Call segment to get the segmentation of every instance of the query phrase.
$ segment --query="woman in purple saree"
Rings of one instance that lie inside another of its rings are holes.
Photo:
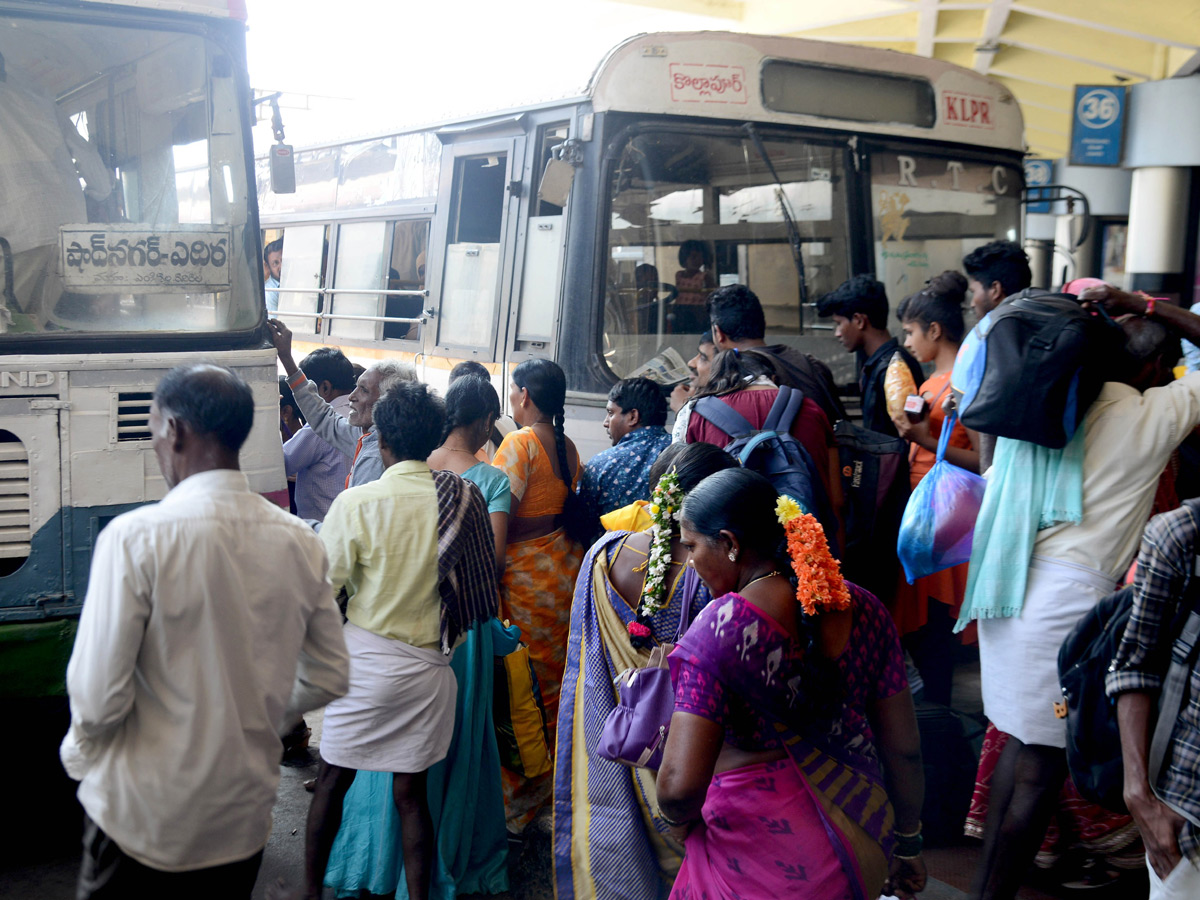
[[[558,718],[554,800],[554,842],[555,888],[557,900],[666,900],[682,858],[682,847],[666,834],[666,826],[655,820],[654,772],[625,766],[596,754],[607,715],[617,706],[614,682],[624,670],[645,665],[654,646],[674,640],[682,618],[686,622],[711,600],[708,590],[686,571],[687,551],[678,545],[678,523],[671,533],[671,559],[663,578],[668,602],[662,610],[650,616],[640,613],[652,544],[649,532],[610,531],[591,548],[581,568],[571,611],[571,627]],[[738,466],[733,457],[712,445],[676,443],[664,450],[650,470],[651,486],[670,470],[684,494],[712,473]],[[650,631],[639,639],[629,628],[639,622]]]
[[[716,598],[698,615],[670,658],[677,702],[657,784],[660,817],[685,844],[686,855],[670,897],[680,900],[776,900],[780,897],[841,900],[874,900],[884,889],[907,898],[924,886],[918,818],[923,791],[915,720],[896,633],[881,605],[871,595],[843,582],[814,518],[803,515],[785,530],[776,514],[777,495],[767,480],[745,469],[718,473],[696,486],[683,505],[682,538],[696,570]],[[788,576],[795,569],[799,586]]]

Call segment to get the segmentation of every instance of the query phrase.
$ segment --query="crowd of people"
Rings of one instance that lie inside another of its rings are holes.
[[[174,370],[156,387],[149,430],[169,491],[164,500],[115,519],[101,534],[68,678],[73,720],[61,753],[88,817],[79,897],[250,895],[269,830],[283,735],[298,733],[304,712],[327,706],[296,897],[394,893],[417,900],[506,891],[508,847],[539,817],[553,828],[554,885],[558,899],[914,896],[926,883],[921,818],[926,786],[913,692],[918,678],[925,700],[949,705],[957,644],[977,641],[988,732],[970,824],[985,842],[972,897],[1013,898],[1069,789],[1055,659],[1067,631],[1128,573],[1142,538],[1133,621],[1109,675],[1125,741],[1128,814],[1102,811],[1110,850],[1144,845],[1156,898],[1200,894],[1200,839],[1177,805],[1197,812],[1200,673],[1177,730],[1164,801],[1144,759],[1172,623],[1193,568],[1198,504],[1180,503],[1171,486],[1171,455],[1200,422],[1200,374],[1173,378],[1182,338],[1200,341],[1200,315],[1101,285],[1080,295],[1119,319],[1126,343],[1076,436],[1061,452],[974,432],[956,419],[949,378],[967,330],[966,305],[980,318],[1033,280],[1020,246],[1000,240],[982,247],[896,305],[904,346],[892,335],[884,285],[857,275],[819,302],[845,349],[858,355],[863,428],[907,443],[910,487],[930,472],[944,428],[950,464],[988,477],[970,563],[868,592],[835,558],[848,539],[836,425],[847,415],[828,366],[784,344],[767,344],[762,304],[744,285],[708,289],[699,251],[679,254],[707,316],[688,383],[671,390],[641,377],[615,384],[603,420],[613,446],[582,461],[565,418],[566,375],[553,361],[531,358],[508,373],[508,423],[485,366],[460,363],[441,398],[405,363],[384,359],[359,372],[339,350],[323,347],[296,363],[286,325],[269,320],[281,367],[281,424],[294,516],[250,492],[237,460],[254,415],[249,388],[232,372],[207,364]],[[623,676],[667,644],[675,706],[658,770],[621,764],[597,752]],[[506,764],[496,730],[497,663],[524,644],[553,765],[538,775]],[[730,455],[740,437],[778,427],[806,479],[803,499],[780,490],[781,476]],[[884,379],[896,357],[917,386],[918,407],[889,414]],[[878,568],[895,565],[883,540]]]

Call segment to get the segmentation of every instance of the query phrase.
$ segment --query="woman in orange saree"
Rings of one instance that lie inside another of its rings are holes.
[[[531,359],[514,368],[509,398],[513,418],[520,427],[504,437],[493,464],[509,476],[512,494],[506,563],[502,584],[502,614],[518,626],[528,648],[546,711],[552,749],[561,684],[565,665],[571,601],[584,549],[568,536],[564,523],[575,499],[574,488],[580,469],[577,449],[564,432],[565,377],[561,367],[546,359]],[[552,798],[552,773],[529,778],[504,770],[506,816],[510,832],[521,832]]]

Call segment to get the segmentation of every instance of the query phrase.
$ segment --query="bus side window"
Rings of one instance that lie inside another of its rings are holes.
[[[316,334],[318,330],[315,314],[321,311],[319,290],[323,285],[328,242],[326,225],[289,226],[277,235],[283,239],[282,263],[280,277],[278,316],[295,334]],[[274,237],[274,233],[268,231],[268,236]]]
[[[431,223],[429,219],[397,221],[394,228],[387,287],[391,290],[420,291],[426,288],[426,256]],[[401,295],[386,297],[386,316],[390,318],[419,318],[425,306],[425,298],[417,295]],[[421,324],[386,322],[383,329],[383,339],[421,340]]]
[[[378,320],[382,311],[381,294],[356,292],[380,290],[385,284],[387,251],[386,238],[388,223],[383,221],[344,224],[339,226],[333,282],[333,291],[329,333],[333,337],[374,341],[380,338],[381,324]],[[343,316],[366,317],[362,318],[343,318]]]

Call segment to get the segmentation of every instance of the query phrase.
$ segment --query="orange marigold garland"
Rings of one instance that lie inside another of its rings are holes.
[[[837,561],[831,555],[823,528],[814,516],[803,511],[799,504],[790,497],[782,495],[776,505],[777,518],[784,527],[793,570],[798,578],[797,599],[806,613],[812,615],[823,609],[843,610],[850,607],[851,599]]]

